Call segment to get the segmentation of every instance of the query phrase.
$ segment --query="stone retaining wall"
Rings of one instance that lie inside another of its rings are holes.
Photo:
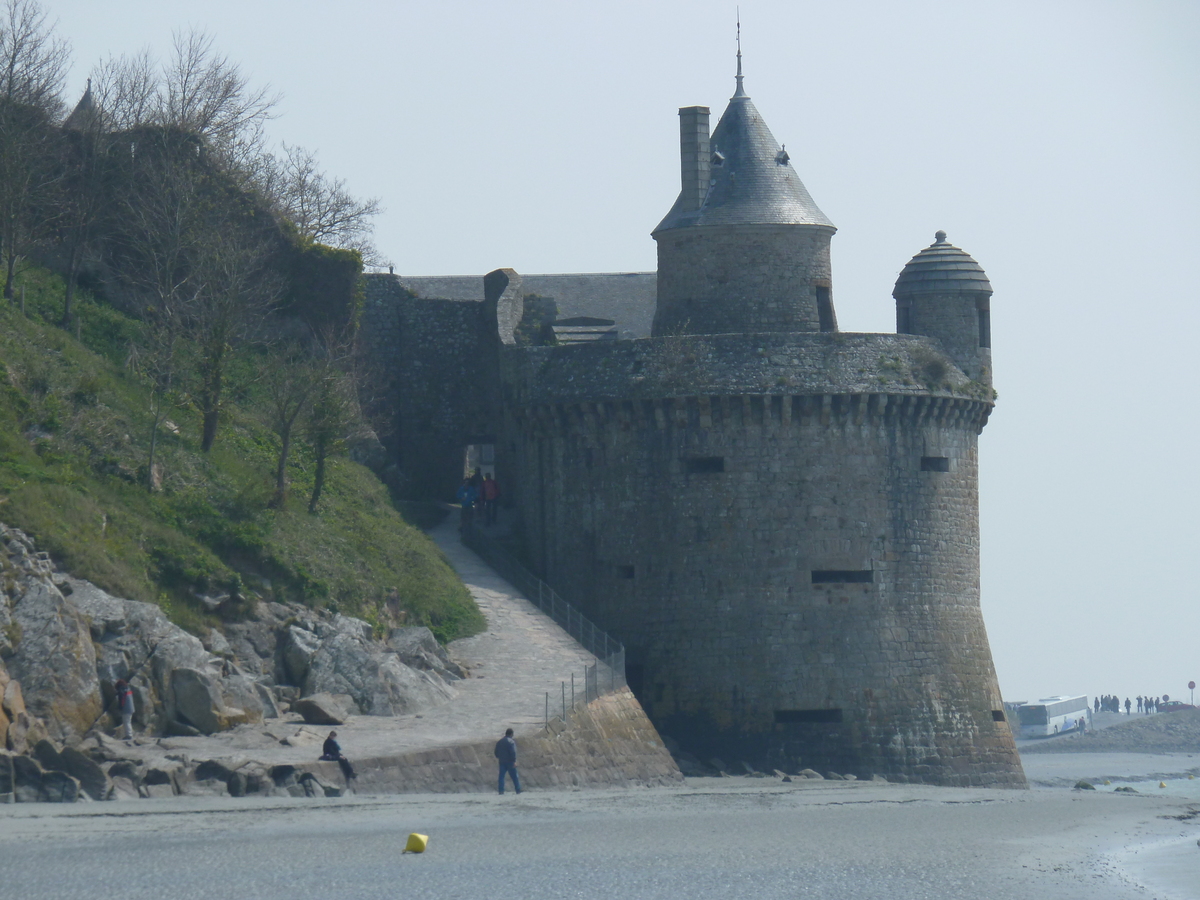
[[[533,736],[518,735],[518,768],[524,789],[549,789],[578,786],[646,786],[682,783],[681,773],[633,694],[626,691],[601,697],[569,714],[566,722],[555,718],[548,728]],[[394,756],[352,760],[358,776],[353,788],[359,794],[484,792],[496,790],[497,764],[493,755],[494,739],[482,742]],[[328,785],[343,783],[337,762],[316,762],[295,767],[298,774],[309,772]]]

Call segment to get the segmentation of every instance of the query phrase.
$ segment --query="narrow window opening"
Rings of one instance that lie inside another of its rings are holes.
[[[940,456],[923,456],[921,459],[921,471],[934,472],[948,472],[950,469],[950,461],[948,457]]]
[[[631,565],[617,565],[617,571],[618,577],[622,579],[631,580],[635,578],[635,566]]]
[[[837,583],[841,584],[852,583],[870,583],[874,581],[873,570],[812,570],[811,575],[812,584],[826,584]]]
[[[713,151],[711,158],[711,165],[715,167],[722,167],[725,161],[725,156],[719,151]]]
[[[774,710],[775,724],[843,723],[844,719],[842,708],[834,708],[832,709]]]
[[[903,303],[898,303],[896,311],[897,315],[897,334],[911,334],[911,306],[906,302]]]
[[[837,326],[831,299],[831,289],[826,286],[819,286],[815,287],[820,332],[832,332],[837,330]]]
[[[990,310],[986,308],[977,309],[979,338],[979,346],[982,348],[990,348]]]
[[[994,721],[999,722],[1005,722],[1006,718],[1005,714],[1003,710],[992,710],[992,717]]]
[[[685,472],[691,474],[702,474],[723,473],[725,470],[725,462],[723,457],[697,457],[685,459],[684,464]]]

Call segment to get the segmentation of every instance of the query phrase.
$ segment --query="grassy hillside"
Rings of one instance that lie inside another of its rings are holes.
[[[61,318],[64,285],[56,275],[35,269],[24,274],[25,308],[0,300],[0,520],[29,532],[65,569],[118,595],[160,604],[176,622],[192,630],[219,623],[197,595],[240,594],[246,602],[227,604],[222,615],[242,615],[256,596],[338,609],[384,626],[401,622],[428,625],[443,642],[480,631],[485,622],[466,590],[434,544],[393,506],[383,485],[368,470],[345,459],[333,460],[318,514],[306,512],[313,467],[304,445],[295,446],[289,467],[294,489],[283,509],[268,509],[278,440],[256,414],[255,372],[266,360],[245,356],[216,444],[209,454],[199,452],[199,416],[178,396],[158,440],[163,487],[152,494],[145,486],[151,421],[149,388],[124,363],[141,336],[141,325],[84,295],[77,302],[77,327],[69,334],[51,324]],[[399,600],[386,601],[394,588]]]

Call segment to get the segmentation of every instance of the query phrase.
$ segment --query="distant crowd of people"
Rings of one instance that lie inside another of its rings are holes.
[[[1097,696],[1094,702],[1095,712],[1105,711],[1119,714],[1122,710],[1122,701],[1118,696],[1112,695]],[[1138,696],[1136,699],[1136,712],[1148,714],[1159,712],[1160,703],[1165,701],[1166,697],[1148,697]],[[1123,701],[1125,715],[1131,715],[1135,705],[1135,701],[1127,697]]]
[[[460,527],[466,527],[472,524],[478,515],[481,524],[493,525],[496,521],[500,492],[498,484],[491,474],[483,475],[477,467],[469,477],[465,477],[455,496],[461,506]]]

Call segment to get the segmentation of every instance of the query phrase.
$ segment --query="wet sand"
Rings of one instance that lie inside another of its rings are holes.
[[[329,798],[325,800],[194,798],[64,806],[34,804],[0,807],[0,866],[7,896],[64,900],[114,891],[126,898],[194,897],[383,898],[686,897],[690,900],[731,897],[954,898],[985,896],[999,900],[1118,900],[1200,897],[1200,801],[1167,794],[1078,791],[1059,785],[1018,792],[852,782],[780,782],[771,778],[690,779],[680,788],[527,792],[520,796],[475,794]],[[1162,767],[1160,758],[1124,761],[1120,774],[1132,778]],[[429,851],[420,856],[400,854],[410,831],[430,835]],[[1055,753],[1056,772],[1032,772],[1035,781],[1072,777],[1069,759]],[[1078,759],[1079,779],[1094,771],[1114,771],[1115,762]]]

